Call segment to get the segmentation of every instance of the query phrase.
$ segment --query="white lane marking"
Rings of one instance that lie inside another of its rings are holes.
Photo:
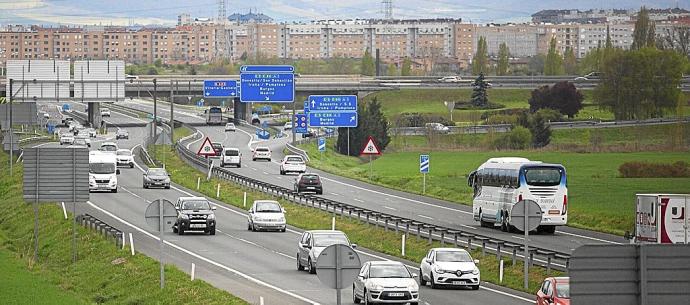
[[[493,289],[482,286],[480,288],[503,295],[510,297],[532,303],[533,301],[519,296]],[[232,213],[239,215],[246,216],[245,212],[239,212],[224,205],[218,204],[212,199],[209,199],[213,205],[217,207]],[[369,253],[358,250],[354,250],[359,254],[368,256],[377,259],[377,260],[392,261],[392,260],[384,257]],[[179,192],[188,196],[194,196],[194,195],[171,184],[171,188]],[[294,234],[300,236],[304,233],[287,227],[286,231]],[[419,267],[411,265],[405,264],[409,269],[419,270]],[[145,172],[139,164],[135,162],[136,167],[141,171]],[[500,252],[509,253],[504,250]],[[491,248],[487,247],[487,249],[492,250]],[[521,257],[519,253],[517,257]],[[438,236],[437,233],[433,235]],[[403,227],[399,226],[401,229]]]
[[[165,240],[164,243],[178,250],[205,262],[230,272],[255,283],[285,294],[306,302],[313,304],[319,304],[319,303],[310,299],[260,280],[242,272],[207,258],[189,250]],[[104,209],[99,207],[90,201],[86,201],[89,205],[107,215],[126,225],[155,240],[160,240],[158,237],[115,215]]]
[[[266,175],[270,175],[268,173],[264,171],[263,174]]]
[[[252,168],[252,170],[257,171],[257,169],[256,168]]]
[[[276,176],[277,179],[282,180],[282,178],[278,176]]]
[[[386,206],[383,206],[383,208],[391,210],[395,210],[393,211],[397,210],[397,209],[390,207]]]
[[[355,198],[352,199],[355,200],[355,201],[363,203],[365,201]]]
[[[524,237],[514,236],[510,236],[513,238],[521,240],[524,240]]]
[[[475,230],[477,229],[476,227],[462,224],[456,224],[458,225],[466,228]]]
[[[621,243],[615,242],[601,239],[592,237],[584,236],[577,234],[560,231],[555,231],[558,233],[567,235],[577,237],[588,239],[605,243],[616,244],[623,244]]]
[[[335,196],[341,196],[339,194],[332,192],[330,193]]]
[[[429,219],[431,220],[435,220],[433,219],[435,218],[424,215],[418,214],[417,216],[423,218]]]
[[[288,258],[291,259],[295,259],[295,257],[289,255],[278,251],[273,250],[254,242],[235,236],[231,235],[220,230],[217,229],[215,230],[229,237],[243,242],[271,252]]]

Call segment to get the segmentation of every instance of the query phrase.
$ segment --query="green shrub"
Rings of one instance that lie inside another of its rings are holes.
[[[506,133],[495,139],[492,146],[496,149],[507,149],[516,150],[525,149],[531,146],[532,140],[532,135],[528,129],[520,126],[517,126],[508,133]]]
[[[619,167],[619,171],[622,177],[627,178],[671,178],[690,177],[690,164],[683,161],[678,161],[674,163],[662,163],[640,162],[628,162],[624,163]]]

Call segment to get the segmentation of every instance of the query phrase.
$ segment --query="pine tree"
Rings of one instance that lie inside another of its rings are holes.
[[[544,75],[562,75],[564,71],[563,70],[563,61],[562,57],[558,53],[556,49],[556,38],[552,37],[550,44],[549,50],[547,55],[544,67]]]
[[[638,50],[642,48],[649,47],[656,47],[655,27],[654,23],[649,17],[649,12],[646,7],[643,6],[639,11],[635,25],[633,36],[633,42],[631,46],[631,50]]]
[[[476,54],[475,55],[472,62],[472,73],[475,75],[479,75],[479,74],[488,72],[488,49],[486,41],[484,37],[479,37]]]
[[[506,75],[508,74],[509,66],[509,62],[510,52],[508,47],[506,43],[505,42],[500,44],[499,48],[498,59],[498,63],[497,67],[496,74],[501,76]]]
[[[376,97],[370,102],[358,106],[359,121],[357,127],[349,129],[349,152],[348,149],[348,128],[338,128],[338,137],[336,147],[339,153],[344,155],[357,156],[367,140],[368,136],[372,136],[376,141],[378,146],[382,151],[386,148],[390,141],[388,134],[388,121],[381,110],[381,106]]]
[[[362,56],[361,69],[361,73],[362,75],[373,76],[376,70],[374,60],[368,48],[365,51],[363,58]]]
[[[568,75],[573,75],[577,74],[577,60],[574,51],[571,47],[568,47],[564,55],[564,60],[563,58],[565,73]]]
[[[471,102],[473,106],[481,108],[486,108],[489,104],[487,93],[488,84],[485,80],[484,74],[481,71],[479,75],[473,84],[473,90],[471,98]]]
[[[403,62],[401,70],[401,75],[404,76],[410,76],[411,74],[411,67],[412,63],[410,59],[406,57]]]
[[[613,46],[610,34],[610,29],[609,25],[607,25],[606,34],[606,41],[605,48],[609,49],[612,48],[613,48]]]

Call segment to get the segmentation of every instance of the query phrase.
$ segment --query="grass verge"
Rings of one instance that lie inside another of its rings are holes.
[[[173,266],[166,266],[166,288],[161,290],[159,286],[159,263],[153,259],[141,254],[132,257],[125,251],[118,250],[111,241],[106,240],[96,233],[78,226],[78,250],[79,258],[76,264],[72,264],[71,253],[72,219],[64,220],[61,209],[55,205],[43,204],[39,210],[39,258],[37,263],[31,260],[33,252],[33,211],[30,205],[25,204],[22,198],[22,168],[15,168],[14,176],[0,175],[0,200],[3,204],[4,212],[0,214],[0,252],[9,256],[24,271],[22,275],[10,277],[3,270],[0,282],[8,280],[7,284],[0,284],[0,293],[3,297],[3,304],[59,304],[64,300],[65,304],[245,304],[246,302],[208,284],[200,280],[190,281],[188,275]],[[15,303],[4,298],[22,292],[14,290],[10,281],[22,286],[28,280],[46,289],[21,295],[19,302]],[[6,165],[8,161],[8,155],[0,152],[0,163]],[[2,172],[7,171],[6,166],[1,166]],[[41,278],[40,282],[33,282],[34,278]],[[116,259],[124,259],[119,264]],[[27,299],[30,295],[34,300]]]
[[[416,262],[420,262],[430,248],[441,246],[439,242],[434,242],[430,245],[425,239],[408,238],[406,245],[406,255],[402,256],[400,252],[401,234],[390,230],[386,231],[382,228],[373,226],[345,217],[336,220],[336,228],[346,233],[351,241],[365,248]],[[243,191],[239,186],[216,178],[206,181],[206,175],[188,165],[178,157],[176,153],[168,146],[159,146],[155,151],[155,160],[167,160],[166,167],[171,175],[173,181],[189,189],[196,189],[197,178],[202,178],[199,191],[210,198],[214,198],[227,204],[244,209],[249,209],[243,205]],[[522,274],[522,263],[512,266],[506,265],[503,284],[499,283],[498,276],[498,261],[494,255],[481,256],[481,250],[474,250],[474,256],[480,259],[480,267],[482,280],[524,292],[532,293],[538,289],[540,283],[546,276],[546,269],[539,267],[530,268],[530,276],[529,289],[523,289]],[[292,226],[307,230],[330,228],[333,214],[285,201],[279,200],[286,210],[288,223]],[[266,199],[269,195],[246,189],[248,206],[255,200]],[[217,184],[221,185],[220,198],[215,197]],[[562,275],[562,272],[552,272],[551,275]]]

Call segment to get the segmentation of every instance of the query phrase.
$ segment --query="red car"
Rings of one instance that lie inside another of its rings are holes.
[[[569,277],[552,277],[550,278],[546,278],[539,289],[536,294],[536,305],[570,305],[570,294]]]

